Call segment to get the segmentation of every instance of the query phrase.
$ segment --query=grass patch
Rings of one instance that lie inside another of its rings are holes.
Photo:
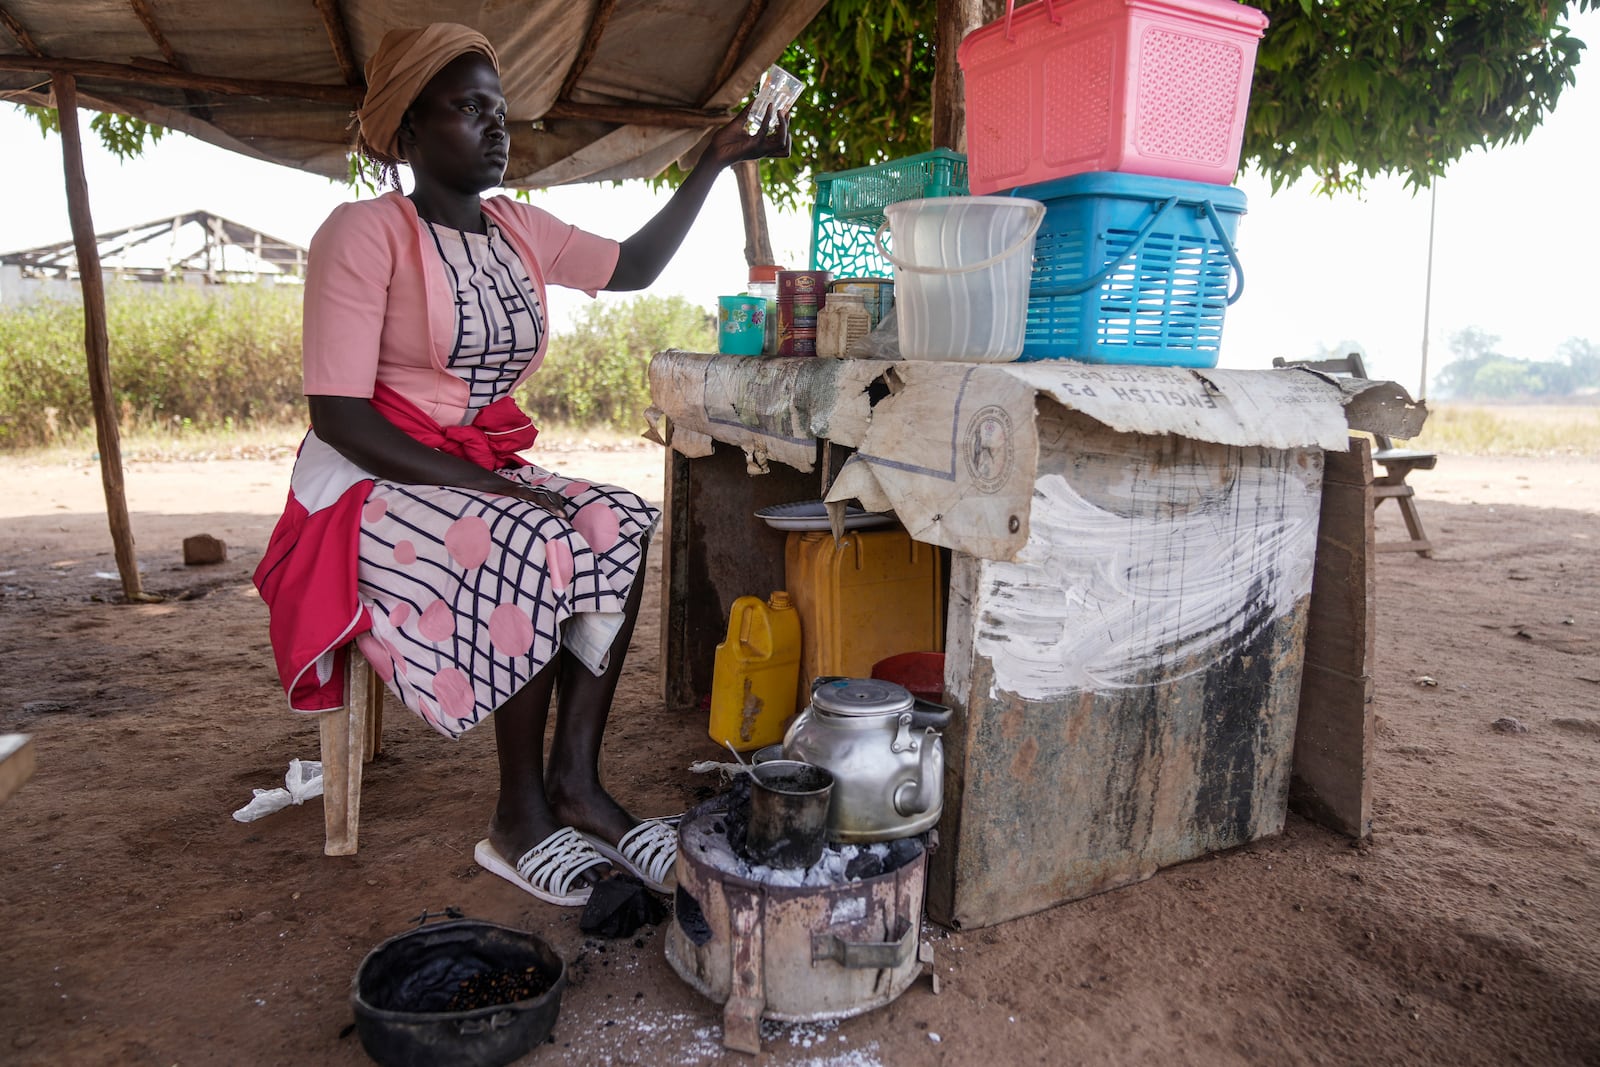
[[[1407,446],[1444,453],[1492,456],[1600,456],[1600,404],[1578,405],[1496,405],[1433,403],[1422,433]]]
[[[300,293],[288,287],[235,287],[222,291],[120,284],[109,288],[107,306],[112,382],[125,458],[253,458],[291,452],[305,431],[306,418],[300,367]],[[710,351],[715,347],[715,317],[680,297],[642,296],[623,304],[590,307],[569,332],[555,334],[542,367],[518,391],[518,400],[544,430],[540,448],[623,447],[644,430],[642,411],[650,402],[647,369],[652,353],[671,348]],[[0,451],[37,458],[50,455],[83,458],[96,450],[84,352],[82,307],[73,302],[44,302],[0,309]]]

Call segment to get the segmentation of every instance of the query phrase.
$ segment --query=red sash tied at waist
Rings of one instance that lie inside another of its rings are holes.
[[[371,400],[374,407],[401,430],[424,445],[464,458],[490,471],[528,464],[516,451],[533,445],[539,431],[509,394],[479,410],[472,423],[467,425],[443,427],[394,389],[378,382]]]

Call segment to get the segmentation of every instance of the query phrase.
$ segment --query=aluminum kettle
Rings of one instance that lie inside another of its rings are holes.
[[[914,698],[905,688],[885,680],[820,677],[813,682],[811,701],[790,726],[783,742],[784,757],[826,767],[835,777],[828,817],[828,838],[839,843],[866,843],[909,836],[931,828],[941,816],[944,758],[940,732],[950,723],[950,708]]]

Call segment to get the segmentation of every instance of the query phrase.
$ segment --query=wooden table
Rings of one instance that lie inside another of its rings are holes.
[[[956,715],[946,733],[945,809],[929,873],[929,915],[953,927],[983,926],[1151,876],[1158,868],[1281,831],[1287,802],[1345,834],[1364,837],[1370,828],[1372,483],[1370,453],[1360,438],[1346,451],[1326,451],[1249,421],[1274,418],[1271,410],[1238,417],[1246,431],[1199,427],[1196,433],[1261,433],[1272,445],[1233,444],[1119,429],[1060,402],[1062,388],[988,405],[986,370],[965,379],[977,400],[952,406],[952,466],[987,448],[960,477],[991,479],[994,448],[1035,449],[1036,463],[1023,465],[1028,495],[997,495],[982,512],[991,534],[974,540],[990,552],[1023,515],[1024,548],[1012,558],[992,558],[959,548],[960,536],[913,500],[896,507],[915,535],[952,540],[945,694]],[[853,467],[892,470],[920,446],[889,460],[885,434],[922,432],[950,393],[950,372],[836,361],[736,360],[672,353],[652,364],[653,394],[669,418],[657,422],[678,448],[669,458],[663,658],[667,702],[691,710],[710,689],[713,652],[734,597],[783,589],[783,536],[751,517],[760,506],[818,497]],[[1312,404],[1326,403],[1353,426],[1416,419],[1415,409],[1392,382],[1347,387],[1308,378]],[[1282,390],[1284,372],[1180,372],[1243,410],[1253,389]],[[1174,551],[1220,551],[1231,576],[1214,613],[1192,613],[1208,570],[1170,564]],[[1111,595],[1095,583],[1165,568],[1167,584]],[[1155,382],[1176,404],[1181,376],[1154,370],[1132,375]],[[969,407],[1005,424],[1005,434],[969,431]],[[1044,622],[1067,636],[1018,654]],[[1080,365],[1062,365],[1065,385],[1091,380]],[[1115,651],[1131,635],[1147,641],[1137,657]],[[1022,373],[1030,387],[1053,372],[1047,366]],[[965,507],[972,485],[945,498]],[[942,471],[940,456],[928,455],[923,468]],[[1152,389],[1120,379],[1120,392]],[[1113,651],[1082,652],[1096,640]]]

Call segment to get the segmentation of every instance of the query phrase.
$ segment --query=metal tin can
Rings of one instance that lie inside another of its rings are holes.
[[[830,273],[826,271],[782,271],[778,273],[777,320],[777,354],[781,356],[815,356],[817,314],[825,302]]]

